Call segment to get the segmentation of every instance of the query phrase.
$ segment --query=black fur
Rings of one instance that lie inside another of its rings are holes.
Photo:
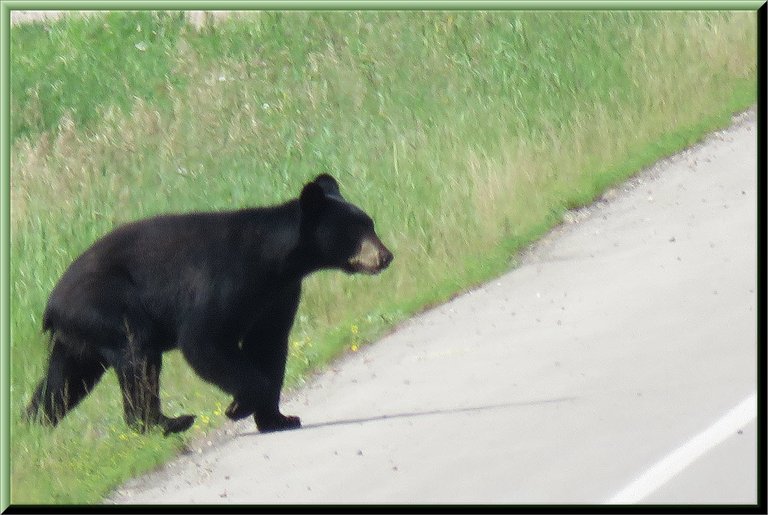
[[[159,381],[163,352],[178,347],[197,374],[234,396],[226,415],[234,419],[252,415],[261,432],[300,427],[299,418],[282,416],[278,408],[288,348],[288,336],[299,303],[302,278],[316,270],[332,268],[355,272],[349,261],[359,249],[362,238],[373,238],[380,246],[375,272],[385,269],[393,257],[375,235],[372,221],[363,211],[344,200],[333,177],[324,174],[305,186],[300,197],[280,205],[227,212],[166,215],[123,225],[97,241],[71,264],[51,293],[43,318],[43,329],[51,334],[52,345],[47,374],[37,387],[25,415],[54,425],[94,387],[106,369],[114,366],[122,388],[126,423],[141,430],[159,424],[166,434],[187,430],[195,420],[191,414],[169,419],[160,410]]]

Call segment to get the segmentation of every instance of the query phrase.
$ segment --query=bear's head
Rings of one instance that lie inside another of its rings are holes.
[[[336,180],[328,174],[323,174],[303,187],[299,200],[301,210],[303,238],[308,238],[308,243],[324,268],[338,268],[348,273],[377,274],[386,268],[394,257],[375,234],[373,220],[359,208],[345,200],[340,193]]]

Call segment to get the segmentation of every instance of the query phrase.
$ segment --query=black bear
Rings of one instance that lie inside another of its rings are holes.
[[[158,424],[166,434],[184,431],[194,423],[193,414],[170,418],[161,413],[159,394],[159,379],[163,352],[177,347],[198,375],[234,396],[225,414],[233,420],[252,415],[260,432],[276,431],[300,427],[300,418],[280,414],[279,399],[284,377],[289,334],[299,302],[302,278],[319,269],[340,269],[348,273],[376,274],[386,268],[394,257],[375,234],[372,218],[343,198],[335,179],[324,173],[304,186],[299,197],[280,205],[221,212],[165,215],[122,225],[97,241],[70,265],[52,291],[43,316],[43,330],[50,333],[51,349],[46,376],[40,381],[27,408],[25,417],[54,425],[90,391],[108,368],[114,366],[121,386],[126,423],[141,431]]]

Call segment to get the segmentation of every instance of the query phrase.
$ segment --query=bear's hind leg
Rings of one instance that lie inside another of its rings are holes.
[[[46,375],[39,383],[25,412],[25,419],[30,420],[39,419],[42,423],[54,426],[90,392],[105,372],[107,365],[97,358],[86,353],[74,351],[54,336]]]
[[[166,435],[185,431],[191,427],[195,419],[194,415],[184,415],[173,418],[165,416],[161,411],[159,393],[159,379],[162,362],[162,355],[138,355],[134,352],[131,356],[126,356],[116,368],[123,398],[125,418],[127,424],[143,433],[152,426],[159,425]]]

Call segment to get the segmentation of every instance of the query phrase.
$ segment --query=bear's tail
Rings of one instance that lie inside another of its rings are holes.
[[[75,353],[57,338],[54,331],[51,338],[52,347],[45,376],[39,382],[22,417],[28,421],[38,421],[44,424],[54,426],[89,393],[102,376],[106,369],[101,362],[86,355]]]

